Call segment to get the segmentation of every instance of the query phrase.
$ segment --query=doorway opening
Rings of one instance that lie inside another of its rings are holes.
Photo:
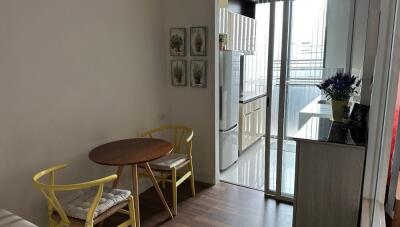
[[[220,129],[220,181],[236,184],[263,191],[268,195],[289,202],[293,201],[295,190],[296,144],[293,138],[298,130],[312,117],[331,118],[330,104],[315,85],[337,72],[351,72],[358,75],[359,68],[351,68],[352,57],[354,8],[354,1],[323,0],[267,1],[260,0],[255,6],[254,31],[246,26],[251,17],[243,19],[226,9],[220,9],[219,21],[220,45],[220,103],[221,107],[220,122],[225,120],[225,112],[237,113],[236,117],[237,129],[229,135]],[[225,86],[230,84],[239,90],[238,105],[230,104],[236,100],[226,97],[231,94]],[[227,80],[228,72],[236,72],[239,82]],[[360,42],[365,42],[365,37],[361,37]],[[230,161],[225,162],[227,155]],[[231,152],[227,151],[227,146]]]

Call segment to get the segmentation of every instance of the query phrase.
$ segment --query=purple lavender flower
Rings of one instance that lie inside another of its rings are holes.
[[[347,100],[355,93],[356,93],[356,88],[360,86],[361,81],[357,79],[358,78],[347,73],[340,73],[338,72],[333,76],[321,82],[320,84],[316,85],[327,97],[329,99],[346,101]]]

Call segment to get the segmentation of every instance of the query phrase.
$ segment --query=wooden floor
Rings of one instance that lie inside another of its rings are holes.
[[[271,199],[265,199],[263,192],[237,186],[225,183],[220,183],[214,186],[205,185],[200,183],[196,185],[197,192],[195,197],[190,196],[189,184],[185,183],[178,188],[178,215],[172,220],[168,218],[168,215],[157,196],[156,191],[152,188],[141,194],[140,199],[141,227],[166,226],[186,227],[190,226],[197,227],[210,227],[214,226],[229,227],[291,227],[292,223],[293,210],[293,206],[283,203],[279,203]],[[110,218],[103,226],[115,226],[125,217],[117,215]],[[171,194],[167,184],[166,199],[171,202]]]

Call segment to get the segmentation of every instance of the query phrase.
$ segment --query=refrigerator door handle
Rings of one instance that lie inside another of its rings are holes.
[[[220,51],[219,62],[219,82],[221,87],[223,86],[224,78],[224,56],[223,58],[224,52],[222,51]]]
[[[238,127],[238,124],[235,124],[235,125],[225,130],[221,131],[223,134],[228,133],[229,133],[234,130]]]
[[[222,86],[220,86],[219,89],[219,120],[222,120],[223,113],[221,112],[223,111],[222,106]]]

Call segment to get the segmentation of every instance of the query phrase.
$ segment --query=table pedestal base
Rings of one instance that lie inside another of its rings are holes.
[[[136,227],[140,227],[140,216],[139,201],[139,197],[138,180],[137,165],[132,165],[132,190],[134,201],[136,221]]]
[[[131,166],[132,171],[132,192],[134,200],[135,211],[136,221],[136,227],[140,227],[140,222],[139,201],[139,195],[138,174],[138,165],[136,164]],[[168,213],[172,220],[173,216],[172,213],[165,199],[156,179],[148,163],[144,164],[145,169],[155,188],[157,192],[159,197]],[[124,166],[119,166],[118,169],[117,173],[118,177],[113,183],[113,188],[115,188],[118,186],[119,180],[123,170]]]

